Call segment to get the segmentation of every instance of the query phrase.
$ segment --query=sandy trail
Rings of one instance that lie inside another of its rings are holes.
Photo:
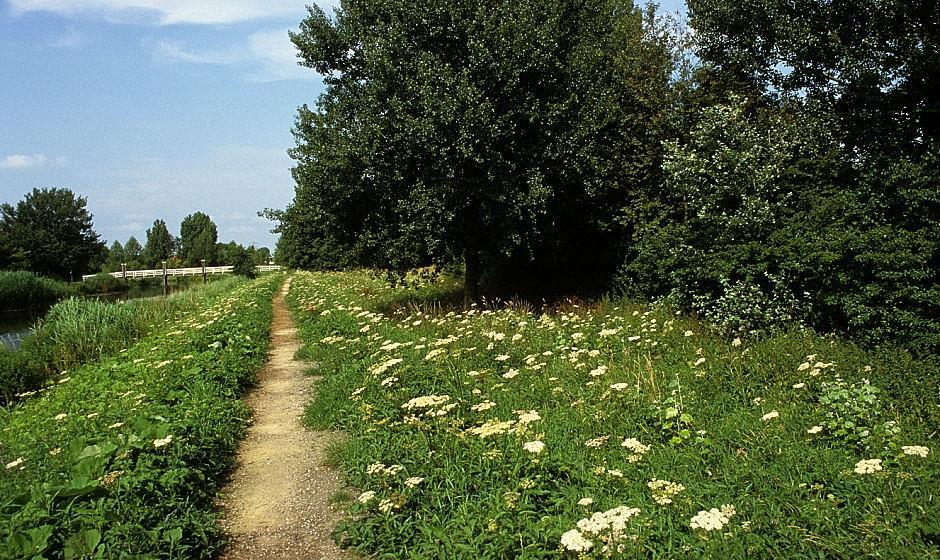
[[[308,431],[300,422],[303,410],[310,397],[312,381],[317,380],[304,375],[311,365],[293,359],[301,345],[284,299],[290,284],[290,278],[274,300],[269,361],[259,374],[258,385],[246,399],[253,412],[253,422],[238,452],[238,465],[222,496],[223,526],[232,540],[222,559],[227,560],[271,559],[278,560],[306,560],[354,558],[334,543],[330,534],[343,514],[329,505],[329,498],[342,487],[337,474],[326,465],[325,448],[339,436],[333,433]]]

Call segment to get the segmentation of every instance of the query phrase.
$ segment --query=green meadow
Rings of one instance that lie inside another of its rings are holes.
[[[895,352],[869,353],[847,343],[798,330],[755,339],[728,339],[711,333],[708,326],[667,308],[612,300],[536,309],[518,302],[448,307],[458,286],[446,280],[419,280],[395,289],[368,272],[297,273],[289,297],[304,340],[303,357],[318,363],[317,374],[324,376],[306,415],[310,426],[346,431],[348,439],[332,451],[350,489],[334,497],[350,507],[351,516],[335,535],[341,543],[378,558],[937,558],[940,539],[940,466],[934,445],[939,424],[936,366]]]

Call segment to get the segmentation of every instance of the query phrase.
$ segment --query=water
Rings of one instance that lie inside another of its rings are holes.
[[[12,348],[18,348],[22,342],[22,338],[30,334],[32,326],[38,317],[34,315],[24,314],[17,314],[19,315],[0,316],[0,346]]]
[[[29,335],[35,322],[43,316],[34,312],[25,312],[0,315],[0,345],[9,348],[19,348],[23,338]],[[172,286],[168,286],[168,292],[164,292],[163,284],[144,284],[135,281],[127,292],[91,296],[87,296],[104,301],[122,301],[157,297],[161,297],[182,289]]]

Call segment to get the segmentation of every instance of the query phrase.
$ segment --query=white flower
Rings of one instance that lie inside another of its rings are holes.
[[[475,405],[471,406],[471,410],[481,412],[488,410],[496,406],[494,402],[487,400],[482,402]]]
[[[561,536],[561,544],[565,550],[572,552],[587,552],[592,548],[594,543],[590,540],[585,538],[579,530],[573,529],[568,531]]]
[[[545,444],[541,441],[535,440],[523,444],[523,449],[529,452],[534,454],[538,454],[542,452],[545,448]]]
[[[371,491],[366,491],[361,494],[356,500],[360,503],[365,504],[369,502],[375,498],[377,492],[369,490]]]
[[[586,497],[581,499],[576,503],[580,506],[582,506],[586,507],[591,505],[595,502],[594,501],[591,497]]]
[[[511,379],[515,377],[520,373],[517,369],[510,369],[510,370],[503,374],[502,377],[506,379]]]
[[[883,470],[881,465],[882,461],[881,459],[864,459],[855,464],[854,471],[859,474],[869,474]]]
[[[779,412],[775,410],[774,410],[762,416],[761,420],[766,422],[779,417]]]
[[[379,511],[383,513],[389,513],[394,507],[394,503],[389,499],[383,499],[378,506]]]
[[[608,371],[608,367],[604,365],[599,365],[598,367],[590,371],[589,374],[592,377],[596,377],[604,375]]]
[[[157,449],[164,447],[170,444],[173,439],[173,435],[168,435],[164,438],[160,439],[155,439],[153,442],[154,447]]]
[[[792,386],[793,389],[801,389],[805,387],[806,385],[807,384],[800,382],[802,383],[797,383]]]
[[[534,410],[530,410],[526,411],[514,411],[519,415],[518,422],[521,425],[526,425],[538,421],[542,419],[538,412]]]
[[[610,389],[617,391],[621,391],[626,389],[630,386],[626,383],[616,383],[610,385]]]
[[[742,344],[742,340],[739,338],[735,338],[732,342],[732,346],[735,347],[740,347]]]
[[[424,481],[424,477],[411,477],[405,480],[405,486],[411,488],[416,487]]]
[[[816,425],[806,430],[808,434],[817,434],[823,431],[823,427]]]
[[[705,363],[706,359],[704,357],[700,357],[694,362],[694,366],[696,366],[696,367],[704,363]]]
[[[64,420],[67,416],[67,414],[65,413],[60,413],[54,417],[54,420],[59,421]]]
[[[691,528],[707,531],[720,530],[729,522],[731,516],[735,514],[734,506],[724,505],[721,509],[713,508],[707,511],[703,510],[698,512],[690,521]]]
[[[495,360],[500,362],[505,361],[510,359],[510,356],[508,355],[503,354],[501,355],[496,356]]]
[[[924,446],[902,446],[901,448],[903,453],[906,455],[912,456],[927,457],[929,453],[929,448]]]
[[[24,461],[25,460],[21,457],[5,465],[5,468],[9,470],[17,467],[21,465]]]

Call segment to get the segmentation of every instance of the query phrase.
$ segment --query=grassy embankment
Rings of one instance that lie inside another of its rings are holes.
[[[448,293],[447,285],[431,285],[415,290],[388,288],[364,273],[297,274],[289,296],[305,343],[305,357],[319,362],[324,379],[307,414],[311,426],[344,429],[350,437],[334,454],[350,485],[363,494],[349,497],[353,514],[341,537],[347,544],[382,557],[440,558],[655,557],[698,558],[940,558],[940,469],[935,441],[940,422],[937,367],[896,354],[871,354],[840,342],[794,331],[759,341],[731,341],[709,334],[703,324],[660,308],[616,302],[561,308],[545,315],[519,309],[450,311],[428,303]]]
[[[68,296],[71,292],[68,285],[64,282],[40,276],[29,272],[19,271],[0,271],[0,312],[14,311],[47,308],[60,299]]]
[[[0,508],[1,558],[208,558],[222,545],[212,503],[245,427],[248,411],[239,397],[265,359],[272,297],[283,277],[274,275],[252,282],[233,281],[228,288],[194,299],[195,307],[187,316],[167,325],[113,357],[72,370],[56,382],[54,388],[9,410],[0,410]]]
[[[155,329],[170,322],[178,320],[205,301],[228,291],[237,280],[230,277],[224,280],[165,297],[118,302],[110,302],[72,298],[56,303],[37,324],[34,333],[24,340],[20,349],[16,351],[0,347],[0,404],[14,400],[16,395],[27,395],[39,389],[53,374],[69,370],[86,362],[114,354]]]

